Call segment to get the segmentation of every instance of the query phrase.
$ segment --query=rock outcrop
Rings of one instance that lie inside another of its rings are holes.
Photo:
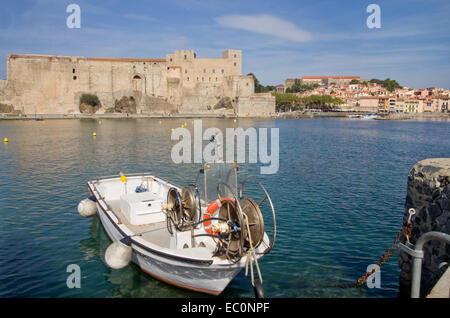
[[[229,109],[233,109],[234,107],[232,101],[230,97],[222,97],[217,104],[215,104],[213,108],[214,110],[219,109],[224,109],[222,108]]]
[[[15,110],[14,106],[13,105],[3,104],[0,103],[0,113],[5,114],[21,114],[21,111],[19,110]]]
[[[123,96],[120,100],[116,100],[115,102],[114,109],[115,112],[120,113],[136,114],[137,112],[137,106],[135,98],[132,96]]]
[[[437,231],[450,234],[450,158],[436,158],[423,160],[417,163],[410,171],[408,178],[407,192],[404,217],[404,222],[406,222],[409,216],[408,210],[413,207],[417,213],[412,217],[413,227],[410,241],[413,245],[424,233],[432,231]],[[448,266],[450,262],[450,246],[435,240],[429,242],[424,245],[424,257],[422,265],[421,290],[421,297],[426,296]],[[401,269],[401,273],[399,279],[401,296],[409,296],[411,285],[411,276],[412,258],[406,253],[400,250],[399,259],[399,265]]]
[[[80,113],[94,114],[95,113],[101,108],[101,105],[99,105],[93,106],[86,103],[81,103],[79,107]]]

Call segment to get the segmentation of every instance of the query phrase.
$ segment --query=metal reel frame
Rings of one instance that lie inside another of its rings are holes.
[[[270,207],[272,211],[273,221],[273,232],[272,239],[270,242],[268,247],[261,253],[256,253],[260,255],[263,254],[263,255],[269,253],[270,251],[274,246],[276,238],[276,218],[275,209],[273,205],[273,203],[270,196],[265,188],[259,180],[255,178],[250,176],[243,180],[240,187],[239,194],[240,198],[246,198],[243,194],[244,188],[247,181],[253,181],[257,183],[262,191],[263,191],[265,196],[257,203],[255,202],[257,205],[259,209],[266,199],[268,200]]]
[[[188,222],[189,223],[193,223],[197,222],[196,217],[198,214],[198,209],[195,197],[195,190],[193,190],[189,185],[188,187],[184,187],[181,191],[181,201],[183,208],[183,218],[185,218]]]
[[[170,218],[173,221],[176,229],[179,230],[180,225],[182,225],[182,223],[184,215],[184,211],[182,203],[182,199],[180,191],[177,191],[179,190],[173,187],[169,189],[167,196],[167,203],[173,203],[173,207],[168,211],[166,219],[167,219],[167,226],[170,233],[172,233],[172,222],[170,222]],[[175,192],[175,198],[172,197]],[[178,204],[178,210],[177,207],[177,202]]]
[[[217,185],[217,194],[220,201],[222,201],[222,197],[220,191],[220,187],[221,185],[228,188],[234,199],[234,208],[238,222],[237,226],[239,227],[241,234],[239,238],[239,242],[238,256],[237,260],[230,260],[236,264],[242,257],[244,253],[243,249],[247,230],[244,222],[244,218],[242,209],[237,196],[232,189],[227,183],[223,182],[219,182]],[[231,216],[228,209],[228,219],[230,220]],[[227,249],[227,256],[229,251]]]
[[[251,247],[256,248],[263,242],[264,236],[264,219],[261,211],[257,203],[251,198],[247,196],[242,196],[240,199],[240,203],[243,208],[243,213],[245,214],[248,225],[248,230],[250,231],[250,235],[246,235],[246,238],[243,245],[247,248]],[[251,242],[249,241],[251,237]]]

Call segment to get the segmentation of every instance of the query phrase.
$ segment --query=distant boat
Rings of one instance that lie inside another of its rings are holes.
[[[361,117],[362,120],[373,120],[377,118],[378,118],[378,116],[374,114],[367,114]]]
[[[378,116],[374,114],[367,114],[363,115],[348,115],[347,118],[355,119],[368,120],[373,120],[377,118],[378,118]]]

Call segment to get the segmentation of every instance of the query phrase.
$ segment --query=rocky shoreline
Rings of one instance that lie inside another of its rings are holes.
[[[174,113],[170,114],[166,113],[144,114],[124,113],[115,113],[111,112],[102,114],[88,113],[66,114],[28,114],[6,113],[0,113],[0,120],[33,120],[56,119],[122,119],[131,118],[135,119],[142,118],[233,118],[253,118],[292,119],[332,118],[345,118],[351,115],[363,115],[367,113],[353,112],[297,112],[281,113],[271,116],[238,116],[234,114],[226,113]],[[419,114],[394,114],[380,115],[376,120],[424,120],[428,119],[437,120],[450,120],[450,113],[421,113]]]

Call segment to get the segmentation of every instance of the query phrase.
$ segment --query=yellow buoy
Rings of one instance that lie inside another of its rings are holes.
[[[5,144],[6,143],[8,142],[8,138],[5,137],[4,140]]]
[[[91,135],[95,137],[96,136],[96,132],[92,132],[94,133]]]
[[[187,126],[187,123],[185,121],[184,126]]]
[[[174,130],[174,128],[171,128],[172,133]]]
[[[163,122],[160,120],[159,123],[160,124]]]

